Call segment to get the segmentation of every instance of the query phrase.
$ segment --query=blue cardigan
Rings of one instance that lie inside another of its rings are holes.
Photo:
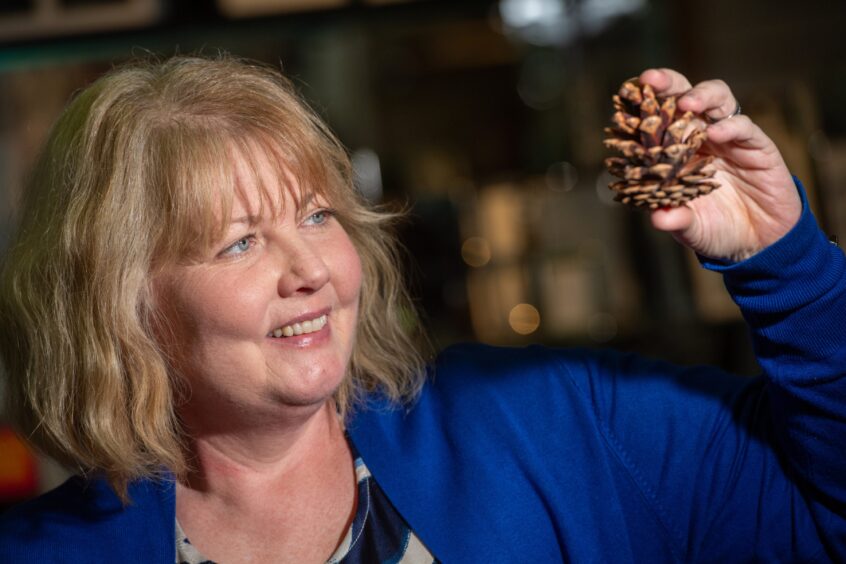
[[[731,376],[709,367],[685,368],[611,351],[494,348],[478,345],[452,347],[441,354],[417,403],[399,408],[374,396],[349,424],[349,434],[379,484],[429,549],[443,562],[846,562],[846,332],[846,261],[841,250],[827,242],[806,207],[799,224],[785,238],[743,263],[705,265],[724,273],[726,284],[750,325],[763,376],[754,379]],[[0,562],[174,562],[174,482],[139,481],[129,486],[133,504],[124,508],[103,481],[73,478],[58,489],[8,512],[0,523]]]

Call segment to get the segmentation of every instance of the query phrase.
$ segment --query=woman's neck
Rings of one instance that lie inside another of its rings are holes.
[[[354,517],[357,503],[353,459],[341,423],[332,404],[328,402],[296,427],[271,426],[245,432],[243,427],[228,433],[203,433],[192,427],[189,432],[193,433],[190,453],[193,470],[184,482],[177,484],[176,507],[177,519],[195,547],[205,556],[217,561],[238,562],[249,556],[259,561],[325,562],[342,540]]]
[[[188,455],[191,470],[184,485],[199,493],[223,495],[227,492],[239,497],[238,490],[265,487],[284,477],[290,478],[305,469],[307,474],[314,474],[313,469],[330,463],[340,455],[348,457],[348,447],[341,423],[330,400],[320,407],[311,409],[311,414],[306,409],[287,417],[251,424],[243,422],[227,425],[216,418],[213,424],[204,425],[194,417],[189,416],[186,422],[191,440]]]

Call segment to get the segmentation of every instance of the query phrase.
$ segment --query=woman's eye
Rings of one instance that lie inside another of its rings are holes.
[[[323,225],[328,221],[331,216],[331,211],[323,209],[316,212],[312,214],[307,218],[306,223],[312,225]]]
[[[221,255],[228,256],[241,254],[247,251],[251,248],[253,241],[251,236],[247,236],[240,239],[222,251]]]

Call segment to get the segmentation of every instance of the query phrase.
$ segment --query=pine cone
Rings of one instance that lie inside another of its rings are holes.
[[[720,185],[712,179],[715,171],[709,165],[714,158],[697,156],[697,152],[707,137],[703,121],[689,111],[680,116],[676,115],[676,97],[657,98],[650,84],[642,86],[635,80],[629,80],[622,85],[618,94],[613,96],[615,112],[612,117],[613,127],[606,128],[605,146],[620,151],[623,157],[608,157],[604,163],[612,174],[623,179],[610,184],[609,188],[617,193],[615,200],[631,206],[653,210],[662,207],[677,207],[701,195],[707,194]]]

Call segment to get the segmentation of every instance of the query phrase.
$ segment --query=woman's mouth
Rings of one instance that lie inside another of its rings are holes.
[[[316,332],[322,329],[326,324],[328,320],[327,315],[324,314],[313,319],[295,323],[279,327],[268,333],[267,337],[282,338],[302,335]]]

